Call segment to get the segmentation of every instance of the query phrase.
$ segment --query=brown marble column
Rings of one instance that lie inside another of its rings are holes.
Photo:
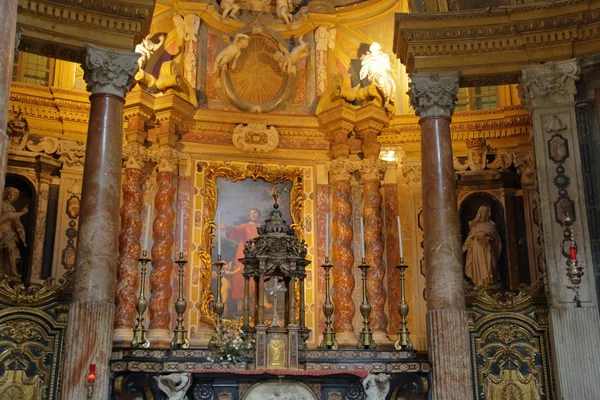
[[[363,189],[363,210],[366,257],[366,264],[370,266],[367,277],[367,285],[368,297],[371,307],[370,326],[374,334],[375,342],[380,345],[389,340],[387,333],[388,318],[385,311],[385,306],[387,295],[384,283],[386,273],[383,261],[384,246],[383,239],[383,226],[382,211],[383,197],[381,191],[381,183],[385,169],[385,162],[374,157],[362,160],[360,167],[360,172]]]
[[[408,74],[411,80],[409,94],[411,104],[420,118],[421,131],[424,242],[425,259],[427,263],[427,323],[429,346],[429,357],[433,364],[432,387],[434,399],[469,399],[473,396],[467,313],[465,305],[459,219],[450,128],[451,117],[454,111],[458,86],[459,72],[444,74]]]
[[[140,241],[142,230],[143,195],[141,186],[143,176],[142,171],[145,149],[137,143],[130,143],[124,150],[126,158],[125,181],[122,188],[123,192],[123,201],[121,207],[121,229],[119,235],[119,254],[117,265],[116,305],[115,320],[115,329],[113,342],[118,345],[128,345],[131,340],[135,323],[136,309],[136,301],[139,289],[139,270],[138,261],[142,251]]]
[[[355,170],[354,163],[347,158],[342,157],[331,162],[329,166],[333,187],[332,212],[332,240],[331,255],[334,266],[332,270],[333,280],[333,291],[332,300],[335,306],[334,327],[337,335],[336,337],[340,345],[356,346],[356,339],[352,322],[356,309],[355,305],[352,301],[355,284],[354,279],[354,256],[352,248],[353,231],[351,223],[352,205],[350,198],[350,175]]]
[[[139,55],[132,53],[110,51],[88,44],[84,77],[91,93],[91,105],[86,150],[75,269],[73,285],[73,300],[70,307],[66,329],[62,376],[61,398],[66,400],[87,398],[87,374],[90,364],[96,364],[96,380],[93,399],[107,399],[109,392],[109,374],[108,363],[111,352],[114,315],[115,308],[114,303],[117,256],[116,241],[118,230],[118,218],[122,152],[122,124],[124,97],[130,86]]]
[[[171,322],[172,296],[172,275],[174,263],[172,256],[174,245],[174,224],[175,214],[173,207],[176,189],[175,184],[175,164],[167,159],[162,159],[158,167],[157,184],[157,192],[155,198],[155,206],[156,214],[153,224],[154,241],[151,252],[153,267],[150,278],[151,295],[149,305],[150,320],[148,337],[153,347],[169,347],[171,339],[171,331],[170,326]],[[169,147],[164,149],[168,151]]]
[[[8,120],[8,113],[10,98],[10,88],[12,80],[15,37],[17,13],[17,1],[7,1],[0,9],[0,35],[3,39],[0,43],[0,128],[0,193],[3,193],[5,180],[9,141],[6,131]],[[0,198],[0,206],[2,201]]]

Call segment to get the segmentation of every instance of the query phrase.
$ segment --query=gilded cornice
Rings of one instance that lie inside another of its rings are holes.
[[[19,6],[17,18],[18,25],[24,29],[19,49],[50,57],[79,62],[83,61],[85,55],[84,44],[89,42],[103,47],[127,51],[131,51],[149,32],[151,19],[154,8],[154,0],[125,1],[121,0],[18,0]]]
[[[461,86],[478,86],[505,83],[516,83],[522,66],[586,56],[600,51],[600,0],[565,0],[567,1],[541,2],[532,4],[461,12],[396,14],[394,45],[395,52],[407,68],[407,72],[425,73],[455,71],[461,71]]]
[[[497,139],[528,135],[531,124],[530,113],[522,106],[512,106],[498,109],[480,111],[456,112],[453,117],[450,129],[453,142],[476,138]],[[418,123],[419,117],[412,114],[396,115],[388,127],[384,129],[382,135],[378,137],[378,141],[383,144],[388,145],[403,143],[420,142],[421,138],[421,129]]]

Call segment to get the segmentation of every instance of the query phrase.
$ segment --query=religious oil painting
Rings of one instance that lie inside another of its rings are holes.
[[[290,210],[290,194],[292,187],[292,181],[281,181],[273,184],[261,178],[255,179],[249,178],[242,180],[233,181],[223,178],[217,178],[216,182],[217,186],[218,199],[215,217],[216,229],[212,252],[212,260],[216,260],[220,240],[220,250],[223,263],[221,297],[225,307],[223,318],[238,320],[243,314],[244,278],[242,274],[243,266],[239,259],[244,257],[244,244],[258,235],[257,229],[263,224],[273,210],[274,200],[272,193],[275,188],[279,196],[278,203],[287,224],[291,225],[292,221]],[[285,294],[281,291],[267,289],[265,291],[265,318],[273,318],[273,304],[283,313]],[[251,279],[250,286],[251,311],[253,309],[254,289],[254,283]],[[213,270],[213,276],[211,286],[216,299],[216,271]],[[265,286],[269,286],[274,282],[267,282]]]

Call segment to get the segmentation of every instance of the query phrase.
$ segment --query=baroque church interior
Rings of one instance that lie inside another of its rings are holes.
[[[439,399],[458,400],[591,400],[600,398],[600,316],[598,306],[600,291],[600,0],[5,0],[0,8],[0,128],[2,205],[0,227],[0,399],[379,400]]]

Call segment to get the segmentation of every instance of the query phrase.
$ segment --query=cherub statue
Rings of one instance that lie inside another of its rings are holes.
[[[287,24],[291,23],[292,21],[292,16],[291,12],[293,8],[293,4],[292,4],[291,0],[276,0],[276,6],[277,16],[281,19]]]
[[[177,14],[173,15],[173,21],[175,25],[177,32],[178,36],[186,41],[197,41],[197,33],[199,29],[201,20],[199,16],[195,14],[191,13],[184,16]]]
[[[153,53],[157,50],[163,45],[165,36],[160,34],[158,43],[153,42],[151,39],[152,35],[149,35],[145,38],[144,38],[140,44],[136,45],[135,49],[135,53],[141,54],[141,56],[138,60],[137,65],[138,63],[139,70],[143,70],[148,61],[151,57]]]
[[[234,19],[238,19],[237,15],[236,15],[240,8],[235,2],[235,0],[221,0],[222,16],[223,18],[227,18],[228,16]]]
[[[396,83],[394,79],[394,71],[391,65],[390,59],[388,55],[382,52],[381,46],[378,42],[373,42],[366,54],[361,57],[361,62],[360,79],[368,79],[372,84],[376,86],[382,94],[384,99],[384,105],[386,108],[395,103],[396,89]]]
[[[392,377],[388,374],[383,373],[375,374],[370,373],[362,382],[365,391],[365,395],[366,400],[385,400],[390,388],[389,380]]]
[[[229,37],[225,36],[222,38],[227,42],[229,42],[228,46],[219,53],[216,58],[214,64],[213,70],[213,74],[217,74],[222,70],[227,68],[227,66],[231,61],[231,69],[234,70],[238,59],[241,54],[241,50],[247,47],[249,43],[249,36],[244,34],[236,34],[232,42],[230,41]]]
[[[192,384],[189,373],[173,373],[169,375],[162,375],[155,377],[159,389],[171,400],[187,400],[186,392]]]
[[[302,59],[308,56],[309,53],[308,48],[308,43],[304,42],[303,37],[298,38],[298,45],[292,49],[291,53],[285,48],[280,49],[283,51],[276,51],[273,55],[274,60],[277,61],[281,69],[285,73],[295,75],[296,73],[296,64]]]

